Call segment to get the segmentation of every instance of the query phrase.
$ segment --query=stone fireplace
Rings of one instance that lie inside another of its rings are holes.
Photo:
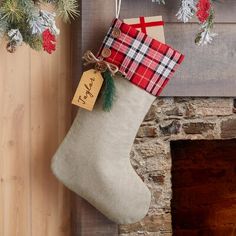
[[[140,222],[130,225],[120,225],[119,234],[125,236],[137,236],[141,235],[162,236],[236,236],[236,138],[236,112],[234,99],[230,98],[160,98],[155,101],[140,128],[131,152],[131,161],[134,168],[150,189],[152,193],[152,202],[147,216]]]

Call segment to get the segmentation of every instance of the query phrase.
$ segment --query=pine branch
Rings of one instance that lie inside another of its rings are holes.
[[[78,7],[79,9],[78,1],[76,0],[40,0],[43,2],[49,3],[54,5],[57,10],[58,16],[62,17],[62,19],[66,22],[70,21],[70,19],[75,19],[78,15],[79,17],[79,12]]]
[[[116,91],[115,86],[114,79],[111,74],[110,71],[106,70],[102,75],[103,75],[105,84],[103,94],[103,110],[106,111],[110,111],[112,107],[114,100]]]
[[[6,0],[8,1],[3,1],[0,11],[2,21],[3,20],[5,20],[10,23],[16,23],[22,21],[24,17],[24,10],[18,1],[12,0]]]
[[[4,19],[3,18],[3,17],[0,13],[0,38],[2,38],[7,31],[8,25],[7,21]]]

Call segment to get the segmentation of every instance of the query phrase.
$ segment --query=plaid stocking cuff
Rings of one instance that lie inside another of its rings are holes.
[[[118,66],[119,70],[129,81],[145,90],[153,95],[158,96],[166,85],[176,70],[177,66],[183,61],[184,57],[183,55],[169,46],[154,39],[117,19],[115,19],[112,24],[104,40],[101,48],[98,54],[98,56],[102,58],[106,61],[115,65]]]

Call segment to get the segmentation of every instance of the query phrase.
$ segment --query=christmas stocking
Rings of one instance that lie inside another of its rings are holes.
[[[80,109],[71,128],[65,139],[54,156],[52,166],[54,174],[68,187],[79,195],[87,200],[94,206],[110,219],[121,224],[133,223],[143,218],[146,214],[149,207],[151,196],[149,190],[135,172],[130,163],[129,154],[136,134],[143,119],[155,97],[149,94],[121,78],[117,78],[116,88],[117,90],[117,101],[110,112],[105,112],[101,109],[100,100],[92,113]]]
[[[98,100],[94,110],[90,112],[83,110],[79,111],[73,124],[69,132],[53,158],[52,167],[54,174],[69,188],[88,201],[110,219],[120,224],[124,224],[137,222],[145,216],[149,208],[151,197],[149,190],[135,172],[130,163],[129,154],[135,137],[139,127],[155,98],[162,90],[175,70],[177,65],[182,61],[183,56],[175,50],[168,46],[148,37],[145,33],[141,32],[115,18],[98,54],[98,63],[103,62],[108,68],[117,67],[120,73],[124,75],[127,79],[118,76],[115,80],[116,88],[116,100],[111,111],[107,112],[102,111],[101,106],[101,99]]]

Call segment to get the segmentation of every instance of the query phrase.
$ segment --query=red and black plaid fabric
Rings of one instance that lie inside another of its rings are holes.
[[[98,54],[98,56],[103,58],[104,60],[117,66],[118,66],[120,72],[129,80],[134,84],[154,95],[158,96],[166,85],[178,66],[183,60],[184,56],[180,53],[169,46],[160,42],[137,30],[133,27],[124,23],[120,19],[115,19],[112,24],[105,38],[101,48]],[[101,55],[104,49],[109,49],[110,55],[105,58]],[[114,29],[119,31],[119,37],[114,37]]]

